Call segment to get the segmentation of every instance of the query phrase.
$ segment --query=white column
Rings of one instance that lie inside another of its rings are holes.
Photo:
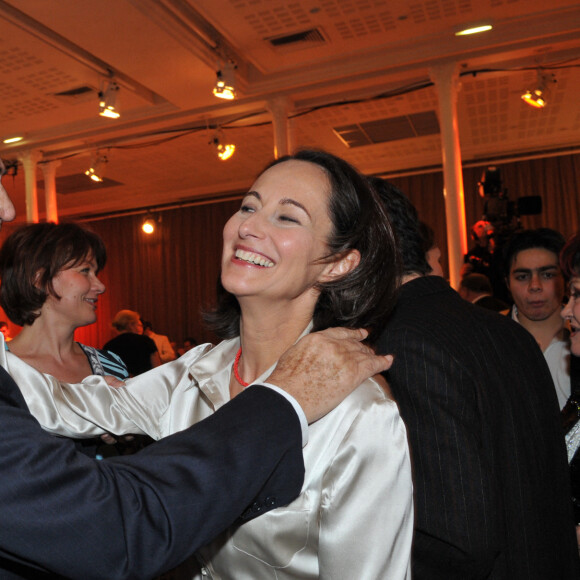
[[[290,153],[290,138],[288,116],[290,108],[290,102],[288,98],[284,97],[278,97],[268,101],[268,107],[272,115],[273,119],[274,145],[274,157],[277,159]]]
[[[61,165],[61,161],[53,161],[41,164],[43,173],[45,194],[46,214],[46,221],[49,222],[58,223],[58,215],[56,191],[56,169]]]
[[[435,67],[430,72],[438,93],[444,180],[444,193],[446,216],[450,282],[451,286],[458,289],[460,280],[460,271],[463,261],[463,256],[467,251],[467,241],[464,196],[462,170],[456,107],[459,87],[459,77],[456,63],[450,63]]]
[[[25,180],[26,204],[26,214],[28,223],[36,223],[39,221],[38,210],[36,172],[37,164],[41,157],[40,151],[29,151],[22,154],[20,158],[24,168]]]

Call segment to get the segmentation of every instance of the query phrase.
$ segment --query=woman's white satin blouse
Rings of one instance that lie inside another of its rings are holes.
[[[392,580],[410,578],[410,556],[413,522],[411,469],[405,428],[396,405],[373,380],[367,380],[333,411],[309,427],[309,441],[304,449],[305,479],[301,495],[285,508],[278,508],[227,532],[198,553],[205,578],[245,580],[269,579]],[[127,387],[112,390],[100,377],[91,376],[78,385],[63,384],[33,369],[11,353],[0,353],[0,359],[21,389],[32,413],[48,431],[65,436],[95,436],[107,431],[117,434],[144,433],[156,439],[181,430],[210,415],[229,400],[229,383],[232,364],[239,345],[239,338],[223,342],[213,349],[208,345],[199,346],[177,359],[127,381]]]

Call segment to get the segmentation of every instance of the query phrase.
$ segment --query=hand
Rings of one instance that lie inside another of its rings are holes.
[[[102,435],[101,434],[100,440],[101,438],[102,442],[108,445],[112,445],[116,443],[118,441],[117,440],[113,435],[106,433]]]
[[[118,442],[129,442],[134,440],[134,435],[128,435],[117,437],[108,433],[106,433],[100,436],[103,443],[110,445],[116,444]]]
[[[366,379],[389,368],[393,361],[392,355],[376,355],[373,350],[360,342],[368,336],[366,329],[351,330],[343,328],[331,328],[323,331],[312,333],[304,337],[282,355],[276,368],[266,381],[283,389],[295,398],[304,411],[309,423],[316,421],[334,408],[347,396]]]

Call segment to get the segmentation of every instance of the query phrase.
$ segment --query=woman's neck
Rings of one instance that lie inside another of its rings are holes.
[[[244,382],[249,383],[255,380],[275,364],[286,350],[295,343],[311,321],[312,315],[310,309],[304,312],[298,312],[294,309],[282,308],[262,308],[258,310],[243,308],[240,324],[240,338],[242,353],[237,366],[240,377]]]
[[[34,321],[32,325],[25,325],[20,332],[11,342],[10,346],[12,351],[16,352],[16,349],[28,353],[32,355],[36,354],[49,355],[59,358],[71,352],[74,347],[74,328],[66,328],[61,325],[48,323],[40,317]]]

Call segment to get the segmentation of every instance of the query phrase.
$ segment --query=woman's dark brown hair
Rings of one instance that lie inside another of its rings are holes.
[[[90,256],[96,261],[98,271],[102,269],[106,262],[106,250],[103,242],[98,235],[75,223],[39,223],[22,226],[8,237],[0,250],[0,304],[12,322],[21,326],[31,325],[40,314],[40,310],[49,294],[60,300],[53,287],[53,279],[61,270],[70,268],[81,262]]]
[[[329,249],[328,260],[333,260],[346,254],[353,249],[359,250],[361,258],[359,265],[343,277],[317,285],[320,293],[313,316],[314,331],[336,326],[352,328],[368,328],[371,341],[381,329],[393,305],[399,277],[399,265],[392,228],[381,203],[366,179],[347,162],[327,152],[315,150],[301,150],[294,154],[280,158],[269,165],[264,171],[275,165],[292,160],[306,161],[320,167],[327,176],[330,188],[329,213],[333,227],[327,243]],[[232,338],[239,335],[240,309],[236,298],[224,289],[218,280],[217,305],[216,310],[205,314],[205,321],[220,338]]]
[[[564,275],[567,279],[580,276],[580,231],[579,231],[568,240],[562,249],[560,255],[560,266]]]

